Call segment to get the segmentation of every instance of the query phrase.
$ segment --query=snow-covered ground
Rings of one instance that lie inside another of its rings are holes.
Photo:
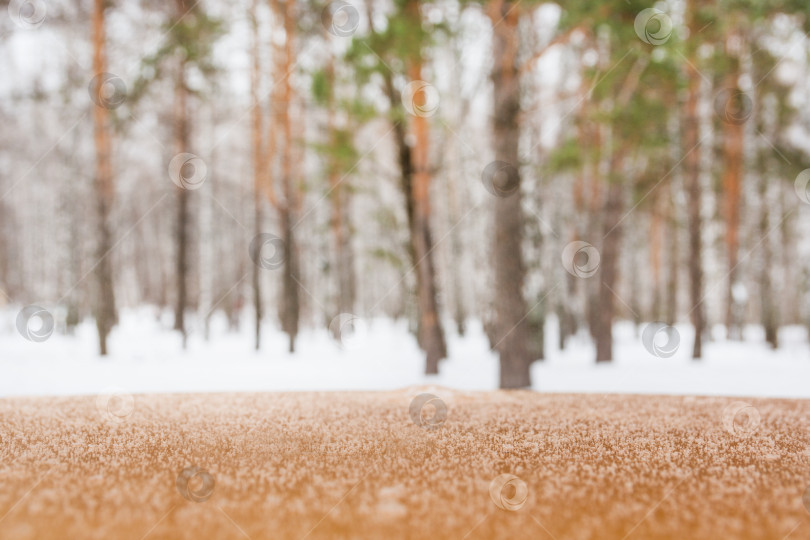
[[[385,390],[417,385],[437,385],[461,389],[496,389],[499,365],[479,324],[472,323],[464,337],[448,333],[449,358],[441,363],[439,376],[428,377],[423,374],[423,359],[404,321],[379,320],[353,322],[356,330],[339,345],[324,330],[303,332],[298,339],[298,351],[293,355],[286,353],[287,339],[270,324],[265,325],[262,351],[254,352],[249,323],[238,333],[228,332],[223,319],[214,318],[209,342],[198,333],[190,335],[187,350],[183,351],[178,334],[170,331],[170,318],[159,319],[150,308],[122,313],[121,323],[111,335],[111,356],[99,358],[94,323],[81,324],[74,337],[55,332],[48,340],[38,343],[24,340],[14,327],[16,312],[0,311],[0,396],[92,394],[114,390],[131,393],[328,390]],[[534,389],[549,392],[680,394],[790,397],[810,398],[810,348],[804,328],[783,328],[780,350],[769,350],[758,327],[747,328],[745,342],[715,340],[707,344],[703,361],[695,362],[690,359],[692,336],[689,325],[679,326],[680,346],[671,358],[658,358],[646,351],[634,326],[626,322],[615,326],[617,360],[607,365],[595,365],[592,345],[585,335],[573,338],[564,352],[556,349],[556,324],[549,322],[546,360],[532,365]]]

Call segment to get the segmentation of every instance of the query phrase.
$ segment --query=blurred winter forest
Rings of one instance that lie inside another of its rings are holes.
[[[664,357],[679,345],[698,360],[715,326],[730,340],[743,339],[743,327],[757,325],[772,348],[779,347],[780,327],[810,327],[810,6],[805,0],[672,0],[657,3],[622,0],[568,2],[432,0],[235,0],[12,0],[0,17],[0,302],[9,314],[7,328],[34,342],[94,320],[100,354],[107,355],[122,312],[145,305],[171,317],[165,331],[208,338],[211,317],[223,313],[234,330],[250,325],[254,348],[262,351],[262,327],[284,332],[293,352],[304,328],[327,328],[340,341],[359,319],[405,318],[425,358],[426,373],[437,373],[447,353],[447,332],[463,335],[471,320],[481,323],[500,362],[500,387],[530,387],[530,367],[549,347],[564,348],[573,335],[589,335],[597,363],[614,360],[613,328],[618,321],[632,321],[652,353]],[[675,341],[675,323],[693,325],[695,339]]]

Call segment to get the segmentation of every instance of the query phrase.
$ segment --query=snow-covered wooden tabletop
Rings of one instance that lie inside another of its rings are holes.
[[[62,398],[17,398],[0,400],[0,539],[181,539],[452,538],[649,539],[810,538],[810,493],[802,500],[810,481],[810,401],[645,396],[540,394],[527,392],[466,393],[442,388],[414,388],[384,393],[299,393],[277,394],[112,395]]]

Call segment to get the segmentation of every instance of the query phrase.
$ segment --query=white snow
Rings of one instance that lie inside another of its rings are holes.
[[[471,323],[465,338],[455,334],[447,323],[449,358],[440,365],[440,376],[424,376],[424,361],[405,322],[380,319],[357,323],[357,330],[339,346],[325,330],[306,330],[299,336],[297,353],[286,353],[287,339],[270,322],[264,325],[262,351],[253,351],[250,321],[244,319],[240,333],[228,332],[223,318],[214,318],[209,342],[199,333],[191,334],[185,352],[178,334],[170,330],[170,316],[158,318],[153,308],[122,312],[121,322],[110,338],[111,356],[99,358],[94,323],[82,323],[73,337],[56,331],[48,340],[40,343],[26,341],[14,328],[16,312],[9,309],[0,312],[0,396],[97,394],[113,388],[131,393],[338,390],[386,390],[418,385],[437,385],[466,390],[498,388],[498,364],[479,323]],[[680,346],[672,358],[658,358],[647,352],[631,323],[616,324],[616,359],[611,364],[595,365],[592,343],[584,333],[571,339],[564,352],[556,348],[556,326],[552,320],[547,327],[546,360],[532,365],[533,389],[548,392],[623,393],[792,397],[810,398],[810,349],[804,327],[782,328],[780,350],[769,350],[758,327],[747,327],[745,341],[732,342],[719,339],[722,329],[715,329],[715,340],[706,344],[704,360],[690,360],[692,337],[689,325],[679,326]]]

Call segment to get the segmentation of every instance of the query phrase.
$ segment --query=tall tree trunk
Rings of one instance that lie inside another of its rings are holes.
[[[74,189],[69,191],[68,203],[73,210],[70,215],[69,230],[70,254],[69,252],[68,274],[71,283],[76,283],[82,278],[82,238],[80,222],[83,218],[77,209],[81,208],[81,197]],[[74,335],[75,329],[81,321],[81,292],[73,289],[67,297],[66,329],[69,335]],[[9,216],[4,212],[5,208],[0,205],[0,222]],[[11,291],[6,285],[3,290]],[[1,258],[8,253],[0,253]],[[0,301],[6,300],[0,297]]]
[[[465,177],[465,159],[461,147],[464,143],[454,136],[449,139],[450,151],[445,162],[449,169],[444,176],[446,188],[448,226],[451,245],[448,269],[449,285],[452,290],[453,307],[452,312],[458,336],[464,336],[467,328],[468,308],[465,294],[466,290],[464,245],[462,240],[463,228],[455,226],[461,221],[460,206],[467,201],[467,190],[457,182]],[[452,47],[454,66],[451,82],[451,93],[459,97],[454,116],[454,123],[457,129],[464,129],[466,120],[470,113],[471,102],[474,96],[464,96],[462,89],[463,84],[465,45],[462,40],[456,40]]]
[[[343,313],[351,313],[355,310],[356,294],[355,260],[351,242],[351,230],[349,208],[345,190],[339,190],[338,198],[335,202],[334,213],[335,226],[334,233],[334,242],[337,247],[337,256],[338,288],[339,292],[338,309]]]
[[[281,228],[284,240],[284,257],[282,286],[283,290],[283,297],[281,311],[282,330],[288,334],[288,349],[290,353],[295,352],[295,343],[299,327],[300,304],[298,286],[298,258],[297,247],[295,243],[294,230],[292,219],[292,212],[288,201],[281,206]],[[289,184],[284,184],[285,199],[293,194]]]
[[[577,282],[577,278],[565,271],[563,291],[556,303],[556,313],[558,321],[558,350],[564,350],[568,337],[572,336],[577,332],[578,324],[577,316],[570,306],[577,300],[576,290]]]
[[[683,110],[683,142],[682,146],[685,184],[687,194],[689,241],[689,273],[690,315],[694,330],[693,359],[702,358],[702,349],[703,335],[706,327],[705,310],[702,297],[703,285],[702,240],[702,219],[701,215],[702,201],[700,182],[700,149],[698,106],[701,81],[699,72],[695,66],[697,61],[696,44],[689,42],[689,61],[684,64],[687,80],[687,97]],[[691,34],[695,36],[699,29],[697,25],[695,0],[687,0],[686,19]]]
[[[583,147],[592,149],[585,153],[583,165],[572,184],[572,197],[576,216],[580,218],[574,221],[569,242],[585,239],[594,239],[597,222],[594,218],[597,214],[599,195],[598,185],[595,178],[599,160],[601,139],[598,127],[588,119],[588,108],[592,105],[587,101],[588,91],[588,81],[583,78],[578,93],[582,105],[577,122],[577,138]],[[562,300],[558,302],[559,336],[559,348],[563,350],[567,337],[574,335],[582,325],[587,325],[588,331],[593,335],[595,328],[591,298],[591,285],[588,281],[577,278],[565,271],[566,290]]]
[[[520,7],[506,0],[493,0],[489,5],[489,16],[493,24],[493,63],[491,75],[493,83],[493,140],[495,159],[515,167],[515,190],[509,196],[496,198],[495,205],[493,249],[495,273],[496,346],[500,359],[500,388],[526,388],[531,386],[530,367],[532,360],[530,352],[526,301],[523,295],[525,272],[522,249],[524,223],[522,212],[518,150],[520,131],[519,119],[520,109],[520,85],[517,57],[519,41],[518,32]]]
[[[214,308],[213,303],[215,273],[217,266],[216,262],[215,247],[211,241],[199,243],[197,262],[199,287],[196,305],[197,319],[203,327],[203,336],[207,342],[210,338],[210,318]],[[197,229],[201,238],[213,238],[215,229],[214,222],[214,213],[215,195],[212,188],[211,196],[200,202],[197,223]],[[207,132],[213,137],[215,130],[211,129]],[[214,161],[213,149],[209,157]]]
[[[394,136],[397,149],[397,158],[400,175],[400,187],[405,199],[406,216],[408,221],[409,239],[413,239],[416,235],[415,228],[415,206],[413,184],[413,172],[412,150],[407,141],[406,127],[403,121],[395,121],[393,125]],[[400,108],[400,98],[393,85],[393,79],[388,71],[384,75],[385,90],[392,108]],[[410,241],[407,248],[413,267],[416,268],[418,259],[415,254],[413,241]],[[421,317],[417,317],[417,340],[419,347],[423,348],[421,325]],[[418,283],[421,275],[417,272],[416,276],[417,282],[417,290],[421,289]]]
[[[603,216],[601,210],[604,204],[603,181],[601,174],[606,157],[610,153],[606,141],[610,139],[603,134],[604,126],[596,124],[586,131],[589,135],[588,139],[598,155],[592,159],[588,159],[585,165],[589,172],[588,176],[590,181],[588,202],[589,210],[585,218],[586,223],[585,228],[587,238],[598,238]],[[576,279],[579,286],[583,287],[585,298],[585,316],[591,336],[595,341],[599,326],[599,281]],[[586,107],[594,108],[590,104],[586,103]]]
[[[440,313],[437,296],[436,277],[430,221],[430,183],[431,177],[429,159],[429,129],[427,117],[415,114],[411,124],[411,129],[414,140],[411,156],[412,160],[413,180],[411,184],[414,216],[412,241],[418,289],[420,343],[426,353],[426,374],[437,374],[439,361],[447,356],[446,345],[440,318]],[[408,70],[412,81],[421,81],[421,51]],[[418,0],[409,0],[406,9],[415,22],[421,22]]]
[[[624,149],[615,149],[610,161],[607,196],[605,204],[603,227],[604,232],[601,253],[598,288],[598,312],[596,316],[596,328],[595,341],[597,362],[606,362],[612,360],[613,341],[612,330],[615,308],[614,296],[618,278],[618,263],[622,228],[620,224],[624,207],[624,194],[623,185],[620,179],[623,171],[624,159]]]
[[[742,308],[735,299],[734,288],[740,278],[738,264],[741,192],[743,157],[743,121],[730,121],[724,117],[723,128],[723,148],[724,170],[722,180],[724,195],[723,207],[726,224],[726,244],[728,271],[726,309],[725,321],[728,337],[734,339],[741,339],[741,325],[740,316]],[[732,65],[724,84],[726,91],[731,90],[732,101],[738,99],[739,59],[729,50],[729,60]],[[733,32],[729,39],[739,40],[739,35]],[[736,108],[736,103],[728,106]]]
[[[298,205],[298,197],[296,181],[293,133],[290,111],[294,97],[294,92],[291,81],[292,72],[296,64],[295,41],[296,20],[294,0],[287,0],[282,4],[275,0],[277,13],[281,13],[285,31],[285,39],[282,72],[276,75],[281,76],[282,99],[280,117],[284,140],[281,160],[281,178],[284,201],[279,205],[282,236],[284,242],[283,287],[280,317],[283,331],[289,335],[289,351],[294,352],[296,339],[299,328],[300,309],[299,286],[299,254],[294,231],[294,217],[297,213]]]
[[[660,320],[662,316],[663,298],[664,291],[662,275],[662,255],[664,220],[665,217],[664,212],[665,201],[662,195],[663,191],[656,190],[653,194],[653,203],[649,235],[650,249],[650,263],[652,271],[653,287],[652,305],[649,313],[652,320]]]
[[[353,313],[356,294],[356,285],[354,271],[354,257],[351,245],[351,229],[348,217],[348,204],[345,187],[341,181],[341,173],[339,161],[335,155],[339,144],[335,113],[335,86],[334,59],[330,56],[326,69],[329,90],[328,117],[329,138],[331,149],[329,164],[328,178],[331,197],[331,213],[330,226],[334,251],[335,273],[337,284],[337,313]]]
[[[429,191],[430,177],[427,155],[428,150],[427,135],[427,120],[422,117],[416,117],[413,122],[413,128],[416,141],[412,155],[414,159],[413,198],[415,206],[414,211],[414,235],[412,239],[417,272],[419,315],[422,346],[426,353],[426,374],[438,374],[438,362],[446,356],[446,346],[440,320],[435,277],[435,267],[433,255],[433,247],[430,223]]]
[[[666,310],[664,319],[667,324],[671,326],[676,323],[678,312],[680,253],[679,230],[679,224],[676,219],[674,209],[675,207],[672,198],[672,184],[666,198],[665,220],[666,240],[668,245],[667,252]]]
[[[456,325],[457,333],[462,337],[466,331],[467,310],[465,305],[462,273],[464,268],[463,261],[463,251],[459,229],[455,226],[459,221],[459,200],[458,189],[456,185],[456,175],[463,176],[463,166],[457,142],[454,137],[453,148],[453,171],[446,177],[447,187],[448,211],[451,230],[451,251],[452,257],[450,267],[454,304],[453,315]]]
[[[611,141],[611,151],[608,167],[608,186],[602,225],[604,231],[602,245],[597,297],[598,312],[595,316],[596,332],[594,336],[596,348],[596,362],[612,361],[613,344],[612,331],[615,308],[614,296],[618,281],[618,271],[622,230],[621,224],[624,207],[624,189],[622,180],[625,174],[624,162],[628,148],[623,142],[617,147]],[[614,105],[616,110],[624,110],[635,93],[648,62],[647,58],[639,58],[634,64],[628,73]]]
[[[175,268],[176,282],[175,329],[182,333],[184,348],[187,337],[185,322],[185,313],[187,305],[187,282],[188,260],[189,226],[189,191],[179,186],[176,189],[176,251]],[[174,150],[176,155],[187,152],[189,135],[187,112],[187,91],[185,83],[185,60],[180,58],[177,70],[175,86],[174,125]],[[181,9],[184,4],[183,0],[178,0],[178,5]]]
[[[426,374],[438,374],[438,361],[446,357],[446,343],[441,325],[435,280],[435,270],[431,251],[432,241],[429,220],[428,192],[430,177],[427,158],[427,124],[425,118],[415,117],[413,124],[413,134],[416,141],[413,148],[408,143],[406,129],[403,122],[394,122],[394,134],[397,147],[401,186],[405,199],[411,241],[408,247],[413,267],[416,271],[417,303],[418,307],[417,326],[417,340],[419,345],[426,353]],[[386,92],[392,108],[401,107],[400,95],[395,91],[391,76],[387,74],[384,78]],[[419,121],[424,122],[423,126],[419,126]],[[416,74],[411,71],[411,78]]]
[[[263,111],[259,99],[258,89],[260,82],[261,69],[259,52],[260,48],[257,16],[258,4],[257,0],[253,0],[251,15],[252,31],[252,58],[251,85],[252,113],[252,131],[254,187],[253,207],[254,213],[254,235],[258,236],[262,231],[262,183],[265,177],[264,166],[265,161],[262,149],[263,142],[262,129],[262,117]],[[261,267],[255,263],[252,267],[252,283],[255,325],[254,330],[255,350],[259,350],[261,343],[261,325],[263,315],[261,293]]]
[[[780,190],[778,215],[783,216],[780,227],[780,239],[781,279],[782,283],[780,288],[782,320],[782,324],[801,324],[800,308],[801,302],[801,295],[795,292],[800,289],[797,284],[797,267],[793,262],[793,256],[797,251],[793,217],[787,215],[793,201],[787,198],[793,196],[793,193],[788,193],[784,187]]]
[[[100,354],[104,356],[108,354],[107,339],[110,331],[116,322],[116,313],[110,252],[113,246],[109,220],[114,194],[111,160],[111,143],[109,130],[108,111],[106,107],[97,104],[94,108],[94,139],[96,151],[96,173],[95,178],[96,212],[98,240],[96,252],[96,260],[95,274],[97,285],[97,295],[94,308],[98,333]],[[106,69],[104,15],[105,0],[95,0],[93,19],[93,68],[96,74],[94,91],[96,96],[102,96],[104,79],[101,75]]]
[[[778,317],[772,283],[773,251],[770,236],[770,224],[767,175],[762,173],[759,183],[760,219],[759,220],[759,236],[762,240],[759,282],[761,323],[764,329],[766,342],[775,350],[778,346]]]

